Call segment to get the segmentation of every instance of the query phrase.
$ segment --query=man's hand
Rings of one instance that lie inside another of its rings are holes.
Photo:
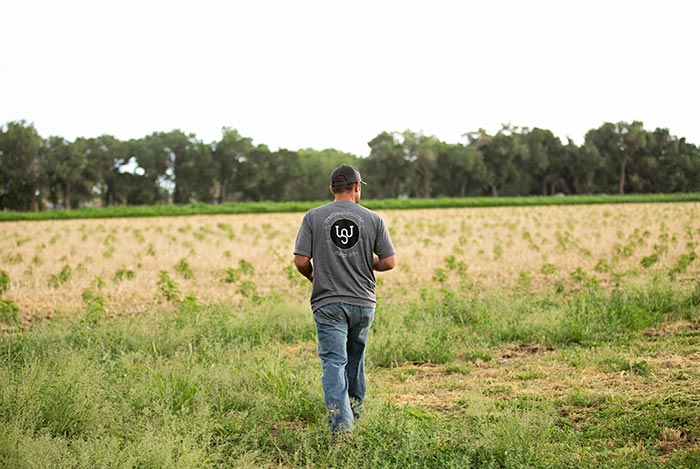
[[[387,271],[393,269],[396,265],[396,257],[395,255],[380,260],[378,257],[375,257],[373,263],[373,269],[376,271]]]
[[[305,256],[299,255],[295,255],[294,262],[296,269],[310,281],[313,281],[313,266],[310,258]]]

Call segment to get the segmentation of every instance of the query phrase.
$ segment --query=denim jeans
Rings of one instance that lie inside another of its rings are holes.
[[[364,367],[364,358],[368,334],[374,317],[375,307],[364,307],[341,303],[336,303],[321,307],[314,312],[318,341],[318,352],[322,367],[322,383],[329,424],[333,433],[352,430],[353,422],[360,416],[365,396],[366,386]]]

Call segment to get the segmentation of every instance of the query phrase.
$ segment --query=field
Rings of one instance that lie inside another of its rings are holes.
[[[367,412],[350,441],[333,442],[328,434],[321,393],[312,317],[308,308],[309,285],[292,267],[292,249],[302,213],[247,214],[0,222],[0,270],[4,275],[0,324],[0,466],[114,466],[195,467],[210,466],[511,467],[691,467],[700,465],[700,266],[700,202],[644,204],[381,210],[397,247],[399,268],[379,275],[377,318],[370,337]]]

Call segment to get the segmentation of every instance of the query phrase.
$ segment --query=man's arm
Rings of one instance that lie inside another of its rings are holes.
[[[376,271],[387,271],[393,269],[396,265],[396,257],[397,256],[393,255],[380,260],[378,257],[374,257],[373,268]]]
[[[313,281],[313,266],[310,258],[306,256],[296,254],[294,257],[294,262],[296,269],[310,281]]]

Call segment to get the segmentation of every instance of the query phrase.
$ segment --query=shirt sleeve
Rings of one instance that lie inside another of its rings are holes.
[[[382,218],[378,216],[377,230],[377,234],[375,242],[374,251],[380,260],[395,255],[394,247],[387,228]]]
[[[310,215],[307,211],[303,219],[297,235],[294,252],[295,255],[302,255],[311,258],[313,257],[312,246],[313,239],[310,219]]]

